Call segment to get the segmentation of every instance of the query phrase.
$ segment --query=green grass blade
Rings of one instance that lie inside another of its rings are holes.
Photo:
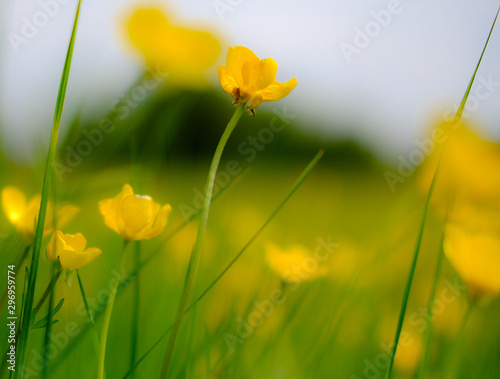
[[[474,81],[478,70],[489,42],[496,23],[500,13],[500,6],[496,15],[496,16],[490,29],[490,31],[484,46],[482,52],[470,81],[458,110],[457,109],[456,119],[460,120],[467,100]]]
[[[119,284],[118,280],[111,290],[104,315],[104,319],[101,332],[100,343],[100,348],[98,362],[98,372],[97,379],[104,379],[105,375],[105,358],[108,334],[111,317],[113,310],[116,297],[119,288]],[[126,251],[129,241],[124,240],[122,251],[122,258],[121,265],[118,267],[122,267],[125,265]]]
[[[124,289],[130,285],[137,276],[141,269],[151,262],[153,258],[159,255],[163,250],[164,244],[173,237],[186,226],[201,214],[201,210],[198,210],[171,232],[158,244],[144,261],[132,272],[124,279],[119,284],[117,296],[120,296]],[[85,335],[91,326],[87,324],[82,327],[82,332],[69,342],[68,346],[61,352],[58,359],[54,363],[54,368],[61,364],[76,345],[80,337]],[[218,192],[214,197],[212,201],[213,202],[232,186],[250,170],[247,168],[240,174],[229,184]],[[103,314],[103,310],[96,310],[95,319],[98,319]]]
[[[441,238],[437,264],[434,277],[430,296],[427,308],[429,315],[433,314],[434,305],[440,276],[441,276],[443,257],[444,256],[443,247],[444,233]],[[427,366],[428,358],[429,353],[431,344],[432,336],[432,319],[427,322],[427,328],[425,332],[424,340],[424,344],[422,356],[419,366],[417,374],[417,379],[424,379]]]
[[[245,104],[239,104],[236,109],[223,134],[218,144],[211,163],[204,193],[205,198],[203,204],[200,223],[194,248],[193,249],[186,274],[183,291],[177,314],[166,352],[162,370],[159,378],[163,379],[167,376],[174,350],[177,336],[181,325],[184,313],[194,281],[196,269],[199,261],[199,257],[207,224],[209,211],[211,202],[215,178],[224,147],[242,115],[245,109]]]
[[[133,302],[131,332],[131,344],[130,367],[133,368],[137,355],[138,333],[139,318],[140,300],[140,284],[138,272],[136,277],[135,277],[134,296]],[[138,267],[140,263],[141,247],[140,241],[135,241],[134,245],[135,267]],[[132,377],[134,376],[134,372],[132,370]]]
[[[423,214],[418,233],[414,249],[413,257],[404,293],[394,341],[390,354],[390,360],[385,377],[386,379],[390,378],[397,349],[402,328],[406,311],[408,301],[419,254],[424,231],[429,206],[432,195],[439,176],[441,166],[439,164],[434,174],[427,196],[424,208]]]
[[[55,110],[48,154],[45,169],[40,208],[34,237],[33,248],[33,253],[30,268],[30,276],[28,282],[28,287],[21,329],[20,342],[18,354],[18,364],[19,370],[16,377],[20,379],[24,378],[24,366],[25,352],[28,343],[29,329],[34,298],[38,267],[41,248],[49,195],[49,191],[52,175],[52,166],[55,155],[60,125],[69,76],[76,34],[81,3],[81,0],[79,0],[77,7],[71,36],[67,52],[59,89]]]
[[[279,212],[306,179],[322,157],[325,151],[320,150],[300,175],[287,194],[284,199],[272,213],[263,225],[250,239],[249,241],[222,272],[202,293],[185,311],[184,313],[186,313],[193,309],[197,303],[199,303],[214,286],[256,239],[270,222]],[[127,379],[130,375],[132,371],[161,343],[164,338],[168,336],[174,325],[171,325],[158,339],[136,362],[133,368],[124,375],[122,379]]]
[[[393,366],[395,354],[397,350],[400,335],[405,314],[414,274],[416,267],[426,219],[428,206],[438,178],[441,164],[441,158],[440,158],[428,193],[421,223],[415,246],[413,260],[405,289],[397,327],[393,346],[391,350],[390,361],[386,372],[385,379],[389,379],[390,378]],[[478,70],[487,47],[500,12],[500,8],[499,8],[482,51],[474,72],[456,114],[455,118],[456,122],[461,120],[462,114],[473,84]]]
[[[300,175],[292,186],[288,193],[266,221],[244,246],[240,251],[211,283],[185,311],[189,310],[205,296],[218,282],[238,260],[253,242],[257,239],[267,226],[275,217],[303,183],[313,169],[322,157],[325,152],[321,149]]]
[[[48,360],[49,352],[49,348],[51,344],[52,330],[52,322],[54,314],[58,311],[57,307],[53,311],[54,302],[55,288],[55,282],[51,281],[54,283],[50,287],[49,304],[47,316],[47,323],[45,329],[45,335],[43,347],[43,362],[45,362],[42,373],[42,379],[47,379],[49,374],[49,358]],[[58,260],[52,264],[52,278],[56,278],[56,265],[58,265]],[[62,306],[62,302],[58,303]]]

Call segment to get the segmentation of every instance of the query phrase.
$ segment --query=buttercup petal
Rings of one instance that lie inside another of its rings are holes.
[[[294,89],[297,84],[297,80],[294,78],[284,83],[280,83],[276,81],[272,83],[266,88],[261,91],[261,93],[264,102],[271,101],[276,101],[281,99],[285,97]]]
[[[99,209],[104,218],[104,221],[106,225],[117,233],[120,234],[120,230],[118,229],[116,213],[113,210],[113,199],[104,199],[99,202]]]
[[[149,229],[153,225],[157,213],[159,209],[159,205],[155,203],[149,196],[134,195],[126,197],[123,201],[121,215],[123,219],[124,227],[121,234],[128,240],[138,240],[137,236],[142,232]]]
[[[172,210],[170,204],[165,204],[158,212],[156,220],[154,224],[150,229],[145,232],[141,239],[149,239],[155,237],[163,232],[167,223],[168,217]]]
[[[83,235],[80,233],[74,234],[76,235],[66,234],[62,234],[61,232],[60,238],[64,241],[65,245],[65,249],[67,249],[81,252],[85,249],[87,242]]]
[[[229,47],[226,59],[226,67],[228,71],[238,84],[241,88],[244,84],[242,77],[242,69],[245,62],[252,59],[259,59],[250,49],[242,46],[237,46],[235,47]]]
[[[276,61],[272,58],[267,58],[260,61],[259,64],[259,74],[255,84],[255,89],[258,91],[264,89],[270,85],[275,81],[276,77],[277,69],[277,65]]]
[[[234,88],[238,87],[237,83],[236,82],[233,77],[230,76],[225,66],[219,66],[217,70],[219,78],[220,83],[223,90],[227,93],[231,94]]]
[[[121,214],[121,208],[123,199],[134,194],[131,185],[125,184],[122,189],[122,190],[115,198],[111,199],[105,199],[99,202],[99,209],[104,218],[105,224],[113,230],[119,234],[121,234],[123,229],[123,222]]]
[[[84,266],[90,263],[102,253],[101,249],[95,248],[90,248],[84,251],[66,250],[61,252],[59,256],[61,267],[71,270],[79,269]]]

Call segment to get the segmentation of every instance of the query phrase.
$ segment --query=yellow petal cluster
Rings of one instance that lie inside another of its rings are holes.
[[[99,202],[99,209],[104,218],[105,224],[128,241],[134,241],[153,238],[161,233],[164,229],[166,225],[168,216],[172,210],[169,204],[161,206],[148,196],[134,194],[132,187],[126,184],[115,198],[109,199],[105,199]]]
[[[163,11],[159,9],[140,8],[135,11],[128,21],[128,31],[129,37],[134,46],[143,54],[147,64],[153,70],[169,74],[168,80],[187,87],[198,87],[206,82],[203,77],[204,71],[213,66],[220,53],[220,43],[213,35],[205,31],[197,30],[171,25]]]
[[[76,270],[90,263],[103,252],[97,248],[90,248],[86,249],[87,241],[81,233],[78,233],[74,235],[62,233],[59,229],[52,236],[47,249],[47,257],[51,262],[55,262],[58,257],[62,268],[70,270]]]
[[[268,243],[265,245],[266,259],[269,266],[284,282],[300,282],[312,280],[318,278],[323,277],[328,274],[328,269],[320,265],[307,248],[299,245],[292,246],[286,249],[282,249],[273,243]]]
[[[492,295],[500,293],[500,230],[483,229],[483,228],[478,229],[474,227],[477,223],[463,223],[451,222],[446,225],[445,233],[444,250],[448,259],[459,274],[468,286],[470,296],[472,300],[478,300],[488,295]],[[476,217],[486,217],[481,212],[477,212]]]
[[[229,47],[226,59],[226,66],[222,66],[218,67],[218,73],[221,86],[224,91],[232,95],[235,103],[249,103],[249,109],[254,109],[263,102],[276,101],[281,99],[288,95],[296,86],[297,80],[294,78],[284,83],[276,82],[277,64],[273,58],[260,59],[248,48],[241,46],[235,47]]]
[[[2,207],[9,220],[17,230],[29,238],[33,238],[34,232],[35,219],[38,218],[41,199],[41,195],[35,195],[28,201],[23,193],[18,189],[14,187],[7,187],[2,190]],[[78,207],[71,205],[65,205],[60,207],[56,207],[55,216],[53,203],[49,202],[47,208],[47,213],[44,228],[44,235],[47,235],[54,230],[54,216],[57,228],[61,228],[71,221],[79,211]]]

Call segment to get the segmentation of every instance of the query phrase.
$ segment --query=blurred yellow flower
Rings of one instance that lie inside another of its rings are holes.
[[[207,32],[171,25],[164,13],[158,9],[148,9],[140,8],[135,11],[128,21],[128,33],[131,41],[138,50],[143,54],[147,64],[154,70],[166,72],[171,80],[180,85],[191,87],[198,87],[206,83],[203,77],[204,72],[214,64],[220,53],[220,43],[214,36]]]
[[[164,229],[166,225],[168,216],[171,211],[171,205],[167,205],[161,206],[148,196],[134,194],[132,187],[126,183],[123,187],[121,192],[114,199],[105,199],[99,202],[99,208],[101,213],[104,217],[105,224],[120,235],[127,241],[133,241],[152,238],[160,234]]]
[[[226,66],[219,66],[218,71],[219,79],[223,90],[232,95],[235,103],[245,103],[249,102],[249,109],[253,111],[261,102],[276,101],[282,99],[290,93],[296,86],[297,80],[294,78],[284,83],[276,81],[277,64],[274,59],[268,58],[261,60],[248,48],[241,46],[229,47],[226,59]]]
[[[24,194],[18,189],[14,187],[7,187],[2,190],[2,207],[9,220],[17,230],[29,238],[33,238],[34,232],[35,219],[38,218],[41,199],[41,195],[36,195],[28,202]],[[55,217],[58,228],[61,228],[71,221],[79,211],[78,207],[71,205],[65,205],[60,207],[56,207]],[[54,208],[51,202],[48,202],[47,211],[44,227],[44,236],[53,231],[54,227]]]
[[[266,259],[269,266],[275,273],[279,275],[284,282],[290,282],[297,283],[323,277],[328,274],[328,269],[320,264],[319,260],[312,255],[309,250],[304,247],[297,245],[292,246],[284,251],[273,243],[268,243],[265,245],[266,255]]]
[[[47,249],[47,257],[51,262],[55,262],[58,257],[62,268],[72,270],[78,269],[90,263],[102,253],[101,249],[95,248],[89,248],[85,250],[87,242],[83,235],[80,232],[74,235],[68,234],[64,234],[58,229],[52,236]]]
[[[441,165],[441,175],[437,185],[433,203],[444,213],[447,203],[447,199],[452,195],[458,201],[485,205],[489,207],[493,204],[500,206],[500,151],[500,144],[484,139],[468,125],[461,122],[443,122],[438,127],[435,132],[441,142],[437,147],[444,150]],[[433,153],[424,168],[422,179],[422,190],[427,191],[436,167],[439,154]]]
[[[500,290],[500,231],[487,231],[480,229],[476,229],[470,225],[462,223],[451,222],[447,224],[445,231],[444,250],[447,257],[450,262],[468,286],[470,296],[472,300],[478,300],[487,295],[499,294]],[[482,217],[482,214],[478,213],[476,217]]]

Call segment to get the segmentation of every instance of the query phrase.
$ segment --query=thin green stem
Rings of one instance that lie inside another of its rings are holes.
[[[54,304],[55,284],[59,275],[57,275],[59,271],[57,267],[59,263],[58,264],[58,260],[52,264],[52,278],[50,288],[49,305],[48,309],[47,322],[45,331],[45,335],[43,349],[43,358],[42,360],[43,364],[42,379],[47,379],[48,377],[49,369],[48,371],[49,361],[48,356],[49,352],[49,348],[51,344],[52,320],[53,316],[53,312],[52,312]]]
[[[444,234],[442,234],[435,273],[434,277],[430,296],[427,309],[430,319],[427,324],[427,327],[425,331],[424,342],[424,348],[417,374],[417,379],[424,379],[425,374],[427,366],[428,359],[432,338],[432,331],[433,327],[432,322],[433,316],[433,312],[439,279],[441,275],[443,258],[444,254],[443,250],[443,246]]]
[[[464,346],[465,340],[465,331],[472,312],[474,308],[474,304],[472,301],[468,301],[467,308],[462,318],[461,324],[460,324],[455,342],[453,345],[453,348],[451,356],[450,365],[449,369],[447,370],[449,379],[457,379],[460,366],[460,361]]]
[[[169,370],[177,337],[185,310],[193,284],[196,270],[198,264],[201,247],[206,229],[210,205],[211,203],[214,182],[221,156],[228,139],[232,133],[245,109],[245,104],[238,104],[236,109],[223,134],[215,151],[209,171],[204,195],[205,195],[198,232],[195,245],[192,252],[188,268],[186,274],[183,293],[177,313],[165,356],[162,370],[160,376],[161,379],[166,378]]]
[[[414,249],[413,257],[404,293],[394,340],[390,353],[390,359],[388,367],[386,371],[385,379],[390,378],[393,366],[394,360],[398,345],[403,324],[414,275],[416,268],[426,221],[429,206],[440,171],[440,167],[441,159],[434,174],[430,188],[428,192],[421,222]]]
[[[435,171],[431,186],[428,193],[424,212],[416,242],[412,264],[405,289],[397,327],[393,346],[391,350],[389,365],[386,371],[385,379],[389,379],[392,371],[395,355],[398,345],[405,314],[414,274],[416,267],[426,219],[428,207],[439,174],[441,163],[441,159],[439,159],[438,166]],[[463,111],[480,65],[488,44],[500,12],[500,8],[499,8],[493,23],[490,29],[490,31],[475,69],[454,119],[456,123],[461,120]]]
[[[97,379],[104,379],[105,365],[105,358],[107,339],[111,317],[115,301],[116,296],[120,282],[115,280],[115,284],[111,290],[104,317],[100,341],[100,348],[98,364],[98,372]],[[128,241],[124,241],[122,252],[122,261],[121,266],[124,266],[126,254],[125,256],[126,249],[128,245]]]
[[[57,270],[57,271],[54,276],[51,277],[51,280],[48,285],[34,309],[33,312],[36,315],[40,310],[44,304],[48,297],[50,293],[52,288],[55,284],[59,278],[62,273],[62,270]]]
[[[92,334],[92,338],[97,357],[98,358],[99,358],[100,350],[100,345],[99,338],[96,327],[94,318],[91,311],[90,310],[87,299],[84,289],[82,281],[78,270],[76,270],[79,286],[82,297],[91,328]],[[106,376],[104,373],[104,377]]]
[[[461,119],[466,103],[477,73],[480,65],[482,61],[484,55],[494,28],[500,13],[500,7],[499,7],[486,41],[479,59],[476,66],[475,70],[471,78],[468,86],[464,95],[461,103],[457,111],[455,118],[459,121]]]
[[[139,316],[140,302],[140,287],[139,274],[138,272],[136,277],[135,277],[134,296],[132,315],[131,345],[130,367],[132,371],[132,377],[134,377],[135,373],[133,368],[136,360],[137,355],[138,335]],[[135,267],[139,267],[140,263],[141,247],[140,241],[135,241],[134,245]]]
[[[71,36],[67,51],[66,58],[61,78],[55,109],[49,148],[45,168],[40,206],[34,238],[32,258],[30,268],[30,273],[26,298],[26,303],[22,320],[22,325],[20,331],[18,357],[18,369],[16,377],[20,379],[24,378],[24,368],[25,352],[27,347],[34,299],[39,260],[42,244],[45,221],[48,203],[50,185],[52,177],[52,167],[54,160],[62,115],[70,70],[81,4],[81,0],[79,0],[77,7]]]
[[[143,260],[139,266],[129,274],[127,278],[123,279],[120,283],[117,297],[130,284],[140,271],[144,267],[148,264],[157,256],[164,251],[163,247],[167,241],[168,241],[187,225],[195,219],[202,211],[198,210],[192,213],[190,217],[183,222],[178,227],[168,234],[162,240],[153,250],[148,257]],[[74,348],[79,340],[79,339],[83,337],[90,327],[87,323],[83,328],[80,334],[69,342],[68,346],[60,353],[59,358],[54,364],[55,367],[61,364]],[[217,193],[213,198],[212,203],[236,183],[250,169],[246,169],[226,186],[219,191]],[[95,313],[95,319],[97,320],[104,313],[99,308]]]
[[[260,235],[264,231],[268,224],[272,221],[301,185],[322,157],[325,151],[320,150],[297,179],[284,198],[266,221],[257,231],[244,246],[213,281],[210,284],[196,299],[186,310],[186,312],[188,311],[200,301],[217,283],[229,270],[243,254],[248,248]]]
[[[218,276],[184,312],[185,313],[189,312],[197,303],[203,299],[210,290],[222,277],[227,271],[256,239],[264,229],[283,207],[290,198],[298,189],[324,154],[324,150],[320,150],[304,170],[294,184],[284,199],[272,213],[271,215],[261,228],[255,233],[244,247],[237,255],[236,259],[233,259],[228,266],[224,269],[222,274]],[[167,337],[174,325],[170,325],[167,329],[157,340],[135,363],[134,367],[136,367],[161,343],[163,339]],[[130,369],[122,378],[125,379],[129,377],[131,373]]]

